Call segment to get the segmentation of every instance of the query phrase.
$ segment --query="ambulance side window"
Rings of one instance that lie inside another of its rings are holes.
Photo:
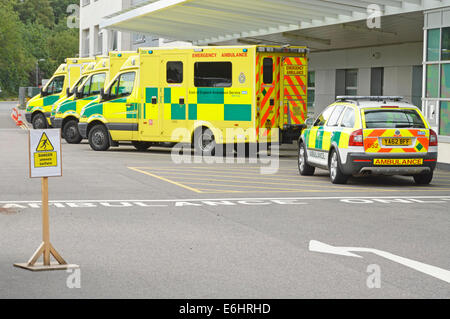
[[[117,78],[114,82],[109,89],[108,96],[108,100],[114,99],[117,98],[117,93],[119,90],[119,78]]]
[[[89,94],[91,86],[92,81],[92,77],[88,79],[85,84],[83,88],[83,97],[85,97],[89,96]]]
[[[100,94],[100,90],[104,87],[104,85],[106,78],[106,74],[104,73],[100,73],[102,74],[97,74],[93,76],[91,82],[91,86],[89,94],[91,96]]]
[[[272,84],[273,82],[273,59],[271,58],[264,58],[263,63],[263,83],[266,84]]]
[[[167,62],[167,71],[166,82],[170,84],[182,83],[183,81],[183,62],[177,62],[179,61],[175,62]]]
[[[327,121],[330,117],[334,109],[334,106],[331,106],[324,110],[321,115],[317,118],[315,124],[314,122],[314,126],[324,126]]]
[[[347,107],[347,108],[343,116],[341,124],[341,127],[349,128],[353,128],[355,125],[355,112],[353,108]]]
[[[56,94],[58,94],[62,92],[64,84],[64,81],[65,77],[63,76],[58,76],[60,77],[55,77],[52,81],[47,87],[47,94],[51,95]]]
[[[111,100],[116,99],[122,97],[130,96],[134,88],[135,72],[128,72],[130,73],[125,73],[120,75],[114,82],[111,86],[108,93],[108,100]]]
[[[195,87],[232,87],[232,62],[196,62],[194,65],[194,81]]]
[[[341,105],[337,105],[334,110],[327,123],[327,126],[332,126],[330,127],[337,126],[338,126],[339,120],[342,113],[345,108],[345,106]]]

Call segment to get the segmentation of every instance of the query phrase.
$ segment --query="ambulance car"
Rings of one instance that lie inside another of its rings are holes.
[[[67,59],[65,64],[60,65],[45,87],[41,91],[41,93],[32,98],[27,104],[26,112],[25,116],[27,121],[32,124],[34,129],[43,129],[51,126],[50,118],[53,105],[62,98],[65,98],[67,89],[73,86],[79,79],[81,75],[81,70],[84,64],[92,62],[94,59],[86,58],[74,59],[70,58]]]
[[[238,139],[247,146],[260,142],[291,143],[299,138],[307,112],[307,47],[258,46],[159,48],[142,48],[126,62],[120,72],[105,89],[100,102],[87,107],[82,111],[79,127],[81,135],[88,138],[93,150],[103,151],[124,141],[130,141],[139,149],[146,149],[154,143],[191,143],[202,154],[214,154],[217,146],[235,143]]]
[[[438,138],[436,133],[431,128],[418,108],[406,102],[400,97],[360,97],[344,96],[338,98],[336,102],[325,109],[315,121],[308,119],[307,123],[313,125],[304,131],[299,140],[298,167],[301,175],[313,175],[316,168],[322,168],[330,171],[331,182],[335,184],[345,184],[350,176],[387,175],[397,175],[412,176],[417,184],[429,184],[432,180],[437,161]]]
[[[94,65],[91,64],[85,73],[86,78],[70,98],[63,102],[58,104],[55,115],[52,119],[53,126],[62,130],[62,135],[69,144],[76,144],[81,142],[82,138],[78,130],[79,114],[82,108],[89,104],[98,100],[100,91],[109,80],[111,76],[115,76],[129,56],[137,52],[110,52],[108,57],[103,56],[97,57]]]

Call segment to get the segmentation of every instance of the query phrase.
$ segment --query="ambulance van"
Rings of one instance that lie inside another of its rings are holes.
[[[99,97],[100,91],[109,80],[118,73],[121,67],[129,56],[137,54],[134,52],[111,52],[108,57],[97,57],[97,63],[93,66],[91,65],[85,74],[86,78],[82,84],[77,89],[72,97],[59,105],[52,120],[53,126],[62,130],[62,135],[69,144],[76,144],[81,142],[82,138],[78,130],[79,114],[82,108],[91,103],[95,103]]]
[[[66,95],[55,103],[52,108],[50,119],[53,127],[56,127],[55,123],[55,119],[56,111],[59,107],[59,106],[68,101],[73,101],[75,92],[76,92],[79,87],[83,84],[87,77],[88,70],[90,70],[95,67],[96,62],[90,62],[92,63],[84,64],[82,67],[81,71],[81,75],[77,82],[70,88],[67,88],[66,93]]]
[[[45,87],[41,89],[41,93],[32,98],[27,104],[26,112],[25,116],[27,121],[32,125],[34,129],[43,129],[51,126],[50,116],[54,104],[61,99],[66,97],[67,89],[73,86],[79,79],[81,75],[83,65],[84,65],[93,61],[93,59],[87,58],[68,58],[64,64],[60,65]]]
[[[102,92],[100,101],[84,108],[80,115],[79,130],[82,136],[88,139],[93,150],[103,151],[124,141],[130,141],[138,150],[144,150],[157,143],[190,143],[202,154],[213,154],[219,145],[243,143],[247,146],[260,142],[291,143],[299,138],[307,115],[307,95],[308,49],[304,47],[259,46],[161,48],[140,48],[135,56],[130,57],[119,72]]]

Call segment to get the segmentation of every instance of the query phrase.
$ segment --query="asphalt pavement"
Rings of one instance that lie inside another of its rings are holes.
[[[68,262],[80,265],[80,273],[61,271],[35,273],[12,267],[14,263],[27,261],[41,242],[41,180],[29,178],[28,161],[28,131],[24,128],[16,127],[10,116],[13,103],[0,103],[0,230],[1,235],[0,272],[0,298],[450,298],[450,171],[438,171],[431,186],[416,186],[411,177],[386,177],[352,178],[348,185],[331,185],[326,171],[318,170],[314,177],[298,176],[295,146],[283,146],[278,156],[255,159],[235,158],[200,158],[174,156],[169,148],[155,148],[141,153],[127,145],[104,152],[93,152],[85,140],[79,145],[63,144],[63,177],[50,179],[50,215],[52,244]]]

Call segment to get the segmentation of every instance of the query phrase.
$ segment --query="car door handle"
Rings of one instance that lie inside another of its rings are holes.
[[[153,104],[157,104],[157,97],[153,96],[155,97],[152,97],[151,103]]]
[[[179,104],[182,105],[186,104],[185,103],[185,99],[184,98],[180,98],[179,100]]]
[[[128,103],[128,104],[125,105],[129,107],[133,106],[133,104],[132,103]]]

